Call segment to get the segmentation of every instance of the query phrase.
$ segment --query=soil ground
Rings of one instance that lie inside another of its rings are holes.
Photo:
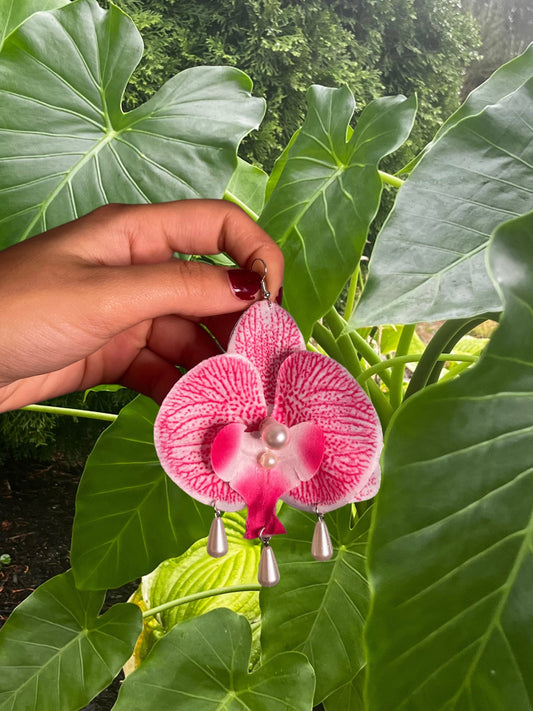
[[[50,463],[24,461],[0,465],[0,555],[9,554],[12,564],[0,567],[0,626],[4,623],[13,609],[42,583],[70,567],[69,556],[71,528],[74,515],[75,494],[81,474],[81,467],[54,462]],[[116,699],[120,683],[118,679],[86,707],[84,711],[110,711]],[[106,605],[126,601],[137,585],[131,584],[108,594]]]

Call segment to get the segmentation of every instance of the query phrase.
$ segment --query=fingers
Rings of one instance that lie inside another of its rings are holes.
[[[120,265],[158,263],[170,260],[174,252],[193,255],[227,253],[242,269],[251,269],[254,259],[261,258],[268,267],[267,286],[275,299],[283,280],[283,259],[281,251],[274,241],[249,217],[234,204],[221,200],[185,200],[175,202],[146,205],[110,205],[100,208],[84,218],[84,229],[76,236],[71,238],[71,244],[78,254],[94,264]],[[262,273],[262,267],[258,264],[256,269]]]

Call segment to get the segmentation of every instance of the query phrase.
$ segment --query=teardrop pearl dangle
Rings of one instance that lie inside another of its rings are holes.
[[[216,558],[224,556],[228,551],[228,542],[222,518],[222,513],[215,507],[215,517],[211,524],[207,542],[207,552],[211,557]]]
[[[317,512],[318,519],[314,531],[311,548],[311,552],[314,559],[318,561],[328,561],[333,555],[333,549],[329,532],[326,524],[324,520],[324,514]]]
[[[265,587],[273,587],[279,583],[280,577],[278,566],[272,547],[270,545],[270,537],[259,537],[263,544],[263,548],[261,553],[258,571],[258,582]]]

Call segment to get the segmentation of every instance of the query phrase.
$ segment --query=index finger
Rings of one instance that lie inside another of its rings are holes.
[[[283,278],[283,256],[277,244],[238,206],[223,200],[209,200],[197,199],[155,204],[132,205],[128,206],[110,205],[100,208],[91,214],[93,221],[105,223],[106,230],[94,230],[92,242],[79,243],[89,261],[112,266],[157,263],[170,260],[175,252],[194,255],[211,255],[225,252],[243,269],[253,269],[263,274],[263,264],[253,261],[260,259],[267,265],[266,284],[274,298],[278,294]]]

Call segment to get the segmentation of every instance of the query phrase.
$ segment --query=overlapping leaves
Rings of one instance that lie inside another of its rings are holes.
[[[310,547],[316,517],[298,511],[285,509],[281,515],[288,534],[274,543],[278,555],[281,580],[276,588],[262,591],[260,600],[263,613],[262,641],[263,653],[267,658],[288,648],[303,652],[312,664],[317,676],[315,703],[319,702],[351,682],[364,665],[362,633],[368,607],[369,596],[365,568],[366,536],[370,518],[368,514],[362,517],[354,528],[350,529],[350,506],[326,516],[335,553],[329,562],[316,562],[311,558]]]
[[[397,416],[386,441],[382,489],[378,500],[369,557],[370,582],[375,594],[368,626],[368,702],[370,711],[485,711],[489,709],[533,710],[533,686],[529,671],[533,654],[531,589],[533,584],[533,465],[533,356],[531,334],[533,330],[533,213],[500,227],[490,248],[490,266],[505,302],[504,318],[479,365],[452,383],[435,386],[412,398]]]
[[[160,640],[142,666],[127,678],[121,689],[114,711],[132,711],[136,709],[156,708],[160,711],[174,711],[182,708],[188,711],[238,711],[242,709],[257,711],[309,711],[312,705],[314,682],[313,670],[304,656],[296,652],[284,652],[268,660],[258,670],[248,673],[251,644],[251,629],[245,618],[228,610],[213,610],[202,617],[191,619],[177,626]]]
[[[124,115],[120,105],[127,82],[142,53],[142,40],[132,21],[113,4],[106,12],[93,0],[76,0],[57,10],[32,16],[6,40],[0,56],[0,157],[4,169],[0,173],[0,225],[3,247],[84,214],[107,202],[139,203],[201,197],[221,197],[236,165],[236,148],[243,136],[259,124],[264,110],[263,102],[250,96],[250,78],[234,68],[202,67],[186,70],[168,81],[147,103]]]

